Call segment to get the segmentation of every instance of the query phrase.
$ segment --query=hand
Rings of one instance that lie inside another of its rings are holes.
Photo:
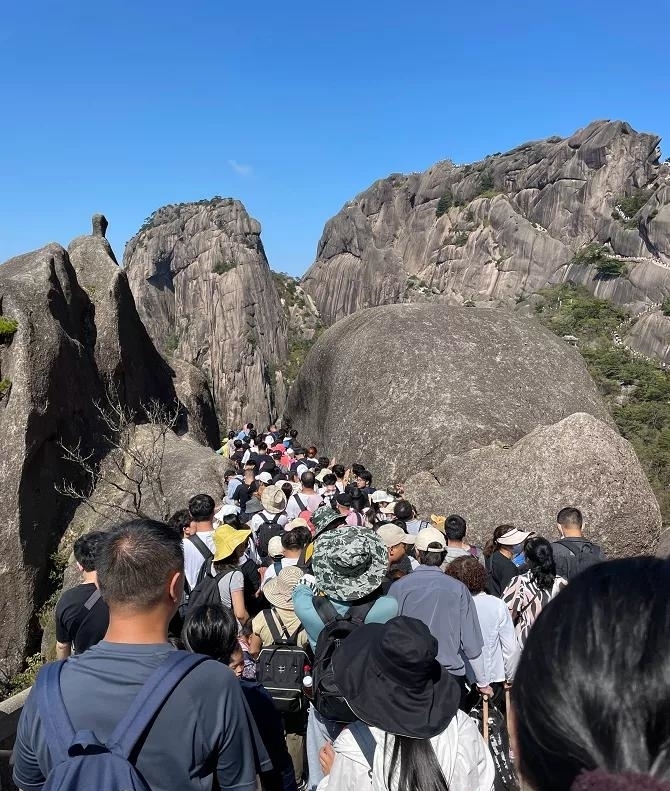
[[[507,691],[511,690],[512,689],[513,681],[505,681],[504,685],[504,689]]]
[[[326,743],[319,752],[319,760],[323,774],[326,775],[330,774],[336,755],[331,743]]]
[[[302,585],[308,587],[312,593],[317,594],[319,593],[319,587],[317,583],[316,578],[310,574],[306,574],[298,581],[297,585]]]
[[[493,697],[494,693],[493,688],[489,685],[484,686],[478,686],[477,688],[481,696],[487,699]]]

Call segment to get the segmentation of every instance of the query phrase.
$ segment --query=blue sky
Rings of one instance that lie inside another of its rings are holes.
[[[373,181],[392,172],[422,170],[441,158],[465,163],[535,138],[569,133],[596,118],[624,118],[638,129],[670,136],[669,65],[666,57],[670,2],[664,0],[640,14],[632,4],[611,0],[459,3],[378,1],[228,3],[223,0],[118,0],[106,4],[67,0],[5,0],[0,11],[0,261],[53,240],[63,243],[88,230],[90,214],[102,210],[110,221],[109,237],[120,261],[125,244],[152,211],[163,204],[219,195],[238,197],[262,224],[262,236],[271,267],[299,275],[311,264],[325,221]]]

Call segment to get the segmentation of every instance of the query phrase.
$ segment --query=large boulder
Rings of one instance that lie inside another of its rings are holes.
[[[286,416],[302,437],[344,461],[362,460],[385,484],[437,466],[445,456],[498,442],[511,444],[542,424],[554,423],[575,412],[588,412],[609,423],[610,419],[578,352],[536,323],[501,311],[433,305],[404,304],[373,308],[343,319],[327,330],[309,354],[289,395]]]
[[[467,519],[469,540],[479,543],[487,541],[498,524],[511,523],[524,530],[532,530],[556,541],[555,516],[564,506],[577,506],[584,513],[586,534],[602,546],[608,556],[625,556],[654,552],[660,536],[661,517],[658,505],[631,445],[609,426],[591,415],[581,413],[572,415],[553,425],[540,427],[509,448],[494,445],[447,457],[432,470],[415,474],[405,483],[405,495],[423,515],[459,513]]]
[[[0,665],[9,672],[16,670],[28,650],[34,648],[39,635],[35,609],[48,597],[50,559],[73,512],[73,502],[53,488],[65,479],[77,482],[77,470],[63,460],[60,442],[74,446],[81,440],[94,451],[99,427],[93,401],[102,396],[102,386],[96,370],[94,308],[89,298],[79,283],[66,251],[55,243],[35,252],[12,259],[0,267],[0,302],[3,319],[17,321],[16,333],[3,335],[0,345],[0,378],[2,382],[0,405],[0,433],[3,442],[0,457],[0,538],[4,554],[0,567]]]

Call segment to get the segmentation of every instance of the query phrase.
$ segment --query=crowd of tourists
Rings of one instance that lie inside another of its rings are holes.
[[[418,516],[422,505],[409,503],[397,487],[377,488],[375,474],[358,463],[345,466],[312,446],[302,447],[296,431],[257,431],[251,423],[230,434],[219,453],[230,461],[223,492],[194,493],[168,523],[139,519],[80,537],[73,548],[83,582],[62,594],[56,612],[57,661],[43,667],[23,709],[14,750],[14,780],[20,789],[106,789],[269,791],[487,791],[519,788],[519,779],[537,791],[670,790],[670,686],[667,667],[670,644],[670,561],[648,558],[608,561],[587,534],[580,509],[569,504],[549,521],[545,537],[508,523],[493,527],[483,548],[469,542],[466,514]]]

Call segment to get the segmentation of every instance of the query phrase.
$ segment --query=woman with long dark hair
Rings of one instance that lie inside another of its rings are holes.
[[[485,565],[489,575],[487,583],[487,593],[500,597],[509,583],[520,572],[512,560],[514,556],[514,547],[527,539],[530,533],[518,530],[512,525],[504,524],[495,528],[492,539],[488,541],[484,548]]]
[[[524,545],[524,550],[528,571],[513,578],[503,593],[503,600],[508,608],[514,624],[518,643],[523,647],[531,627],[544,606],[556,596],[568,583],[564,578],[557,576],[552,546],[545,538],[537,536],[527,539]]]
[[[473,721],[459,709],[460,689],[453,677],[436,661],[437,641],[421,621],[400,615],[384,624],[367,624],[360,627],[343,642],[332,657],[335,682],[358,721],[342,731],[333,744],[322,748],[320,758],[325,777],[318,785],[318,791],[425,791],[492,791],[494,779],[494,769],[491,756]]]
[[[512,694],[515,752],[521,774],[533,788],[551,791],[666,791],[670,786],[670,663],[670,560],[646,557],[605,562],[580,573],[557,598],[543,610],[530,633],[516,675]]]

